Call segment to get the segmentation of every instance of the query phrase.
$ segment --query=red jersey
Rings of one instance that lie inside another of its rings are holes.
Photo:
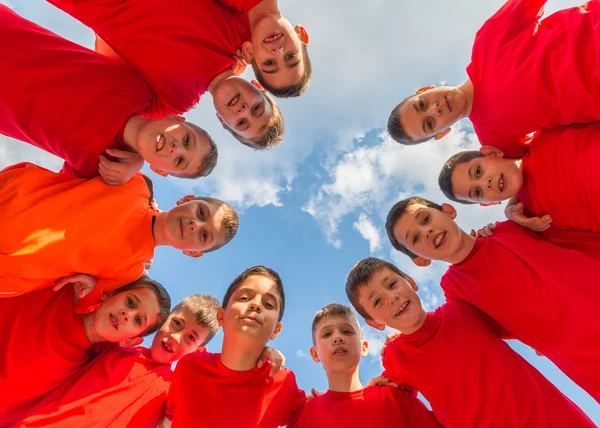
[[[231,9],[247,13],[251,10],[257,5],[264,0],[216,0],[222,5]]]
[[[595,259],[600,259],[600,233],[587,232],[576,230],[569,230],[550,228],[540,233],[540,234],[550,242],[559,246],[586,254],[586,255]]]
[[[388,344],[383,359],[384,375],[397,383],[409,385],[418,389],[429,402],[436,417],[445,427],[542,427],[546,426],[567,427],[591,427],[595,426],[583,412],[543,376],[496,335],[492,327],[474,307],[459,301],[450,301],[427,315],[425,323],[416,333],[402,334]]]
[[[2,397],[0,404],[0,426],[8,426],[22,416],[47,394],[65,382],[81,368],[88,359],[87,350],[92,346],[86,336],[82,319],[74,310],[74,292],[72,286],[67,286],[56,292],[51,289],[45,289],[9,299],[0,299],[0,387]]]
[[[238,427],[273,428],[291,423],[298,416],[306,398],[305,393],[297,387],[294,373],[284,368],[271,377],[268,375],[270,364],[247,371],[239,372],[228,369],[220,362],[220,354],[204,352],[188,354],[179,361],[173,374],[167,402],[167,415],[172,421],[172,427]]]
[[[600,168],[596,165],[600,155],[600,124],[595,124],[559,127],[539,132],[532,141],[528,154],[522,158],[523,184],[517,195],[527,211],[534,216],[550,215],[553,220],[550,228],[563,229],[573,229],[600,233]]]
[[[251,40],[247,14],[224,7],[215,0],[100,0],[85,2],[74,0],[47,0],[92,29],[151,86],[155,93],[148,115],[162,117],[171,113],[179,114],[187,111],[200,101],[200,96],[206,92],[209,84],[215,77],[235,64],[233,57],[237,48],[241,48],[244,41]]]
[[[128,150],[122,140],[122,130],[131,116],[144,110],[150,103],[152,96],[151,90],[134,71],[120,60],[103,56],[64,39],[57,35],[21,17],[5,6],[0,4],[0,43],[2,50],[0,57],[0,68],[3,74],[0,83],[0,133],[34,145],[65,160],[63,171],[87,179],[98,176],[98,156],[110,148]]]
[[[154,242],[152,227],[155,211],[150,204],[152,197],[151,180],[140,173],[122,186],[109,186],[99,177],[89,180],[78,179],[64,174],[59,174],[29,163],[21,163],[0,171],[0,280],[0,297],[10,297],[52,285],[57,278],[79,273],[86,273],[96,277],[96,286],[93,291],[78,302],[77,308],[82,311],[92,304],[98,303],[102,293],[111,291],[136,280],[144,274],[144,262],[153,258]]]
[[[580,6],[561,10],[540,21],[547,0],[510,0],[477,31],[472,52],[472,60],[466,71],[474,87],[474,99],[470,118],[481,145],[491,145],[502,149],[508,157],[522,157],[528,140],[527,135],[540,129],[576,123],[590,123],[600,120],[600,77],[600,2],[593,0]]]
[[[29,428],[51,426],[55,428],[69,428],[76,427],[99,428],[111,427],[118,428],[129,426],[154,427],[163,419],[167,393],[171,373],[170,364],[157,363],[151,359],[150,350],[142,347],[134,348],[121,348],[116,344],[111,346],[91,361],[75,376],[42,400],[20,421],[14,427]]]
[[[597,318],[597,303],[600,299],[600,288],[598,284],[600,261],[579,253],[550,244],[538,235],[509,221],[497,225],[493,236],[479,239],[468,257],[460,263],[451,265],[441,281],[441,285],[448,300],[457,299],[469,303],[485,312],[514,337],[540,352],[556,364],[564,373],[596,399],[600,401],[600,325]]]
[[[344,426],[350,427],[375,428],[417,427],[422,428],[441,426],[432,413],[425,407],[421,401],[408,392],[393,387],[383,386],[372,386],[353,392],[340,392],[330,391],[307,402],[297,422],[290,427],[307,428],[314,428]]]

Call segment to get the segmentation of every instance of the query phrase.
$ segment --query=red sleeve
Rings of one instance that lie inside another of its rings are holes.
[[[302,409],[306,402],[306,395],[304,391],[298,388],[294,373],[290,371],[286,377],[285,381],[285,387],[288,397],[287,401],[288,403],[288,408],[285,417],[284,425],[290,425],[297,422],[302,412]]]
[[[382,362],[384,369],[382,375],[393,382],[404,387],[406,386],[406,381],[403,377],[403,374],[399,358],[401,351],[399,348],[399,342],[397,338],[388,343]],[[409,386],[412,391],[413,388]]]
[[[168,420],[172,422],[176,407],[176,403],[178,400],[178,395],[180,384],[180,378],[179,380],[181,370],[179,365],[177,365],[171,376],[171,381],[168,392],[167,399],[165,407],[165,415]]]
[[[218,0],[219,3],[225,7],[242,12],[247,13],[264,0]]]
[[[530,24],[538,20],[543,16],[545,5],[548,0],[509,0],[485,23],[495,20],[507,20],[506,25],[518,25],[521,23],[525,23]]]

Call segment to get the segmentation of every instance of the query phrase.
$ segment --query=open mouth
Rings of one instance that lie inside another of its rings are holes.
[[[436,249],[438,248],[445,243],[446,239],[446,232],[440,232],[442,233],[438,234],[434,241],[434,246]]]
[[[235,106],[239,100],[240,99],[240,95],[239,93],[233,97],[229,102],[227,105],[230,107]]]
[[[339,347],[341,348],[336,348],[333,353],[333,355],[340,356],[344,356],[348,354],[348,352],[345,348]]]
[[[111,314],[109,314],[109,320],[112,326],[117,330],[118,330],[118,320]]]
[[[173,353],[174,352],[172,347],[171,344],[166,341],[162,341],[161,344],[165,351],[169,353]]]
[[[166,144],[166,140],[163,134],[160,134],[156,139],[156,151],[157,153],[161,151],[164,147]]]
[[[499,190],[502,192],[504,190],[506,182],[505,184],[505,182],[504,175],[502,174],[500,175],[499,184]]]
[[[395,317],[399,316],[406,311],[410,304],[410,301],[406,301],[404,304],[399,307],[395,315]]]
[[[263,39],[263,43],[269,44],[267,43],[273,43],[280,39],[284,36],[283,33],[270,33]]]
[[[452,112],[452,107],[451,103],[447,97],[446,96],[444,97],[447,104],[447,106],[450,112]]]

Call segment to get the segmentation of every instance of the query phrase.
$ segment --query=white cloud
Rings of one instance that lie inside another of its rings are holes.
[[[368,352],[368,357],[370,357],[371,362],[379,363],[381,366],[381,351],[386,340],[387,336],[396,330],[387,327],[382,331],[377,330],[365,324],[364,323],[361,327],[363,334],[363,338],[369,343]]]
[[[298,358],[310,359],[310,356],[300,349],[296,352],[297,359]]]
[[[361,213],[357,222],[354,223],[353,226],[361,235],[365,239],[369,242],[369,246],[371,254],[372,254],[378,251],[382,248],[382,241],[380,232],[373,224],[366,214]]]
[[[37,164],[51,170],[57,171],[62,168],[63,160],[59,158],[33,146],[11,138],[0,135],[0,169],[21,162],[29,162]]]

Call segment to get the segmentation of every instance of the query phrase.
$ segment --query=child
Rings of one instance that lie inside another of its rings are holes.
[[[77,299],[73,287],[65,287],[55,292],[48,288],[9,299],[0,299],[0,327],[4,333],[0,336],[0,390],[4,391],[0,407],[0,425],[7,426],[22,416],[42,398],[78,372],[89,358],[88,353],[93,344],[104,342],[112,342],[127,346],[140,345],[142,337],[155,332],[168,316],[171,302],[167,291],[158,283],[143,276],[139,280],[109,293],[93,312],[81,315],[74,311],[74,303]]]
[[[109,187],[98,177],[91,180],[83,180],[52,172],[32,164],[22,163],[0,170],[0,268],[0,297],[9,297],[31,290],[50,286],[54,279],[81,272],[96,276],[97,286],[77,304],[79,312],[98,302],[101,295],[138,278],[144,273],[144,263],[153,258],[154,247],[167,245],[182,250],[186,256],[197,257],[226,245],[236,234],[239,222],[235,210],[220,200],[204,197],[185,196],[178,201],[176,207],[166,212],[157,212],[152,206],[152,182],[140,173],[123,186]]]
[[[497,224],[491,237],[477,239],[460,229],[454,220],[457,212],[448,204],[439,205],[421,198],[414,197],[399,202],[391,209],[386,222],[386,230],[393,246],[410,257],[417,266],[427,266],[435,259],[452,264],[440,281],[447,300],[462,300],[482,310],[506,330],[509,334],[543,354],[558,366],[564,373],[596,399],[600,400],[600,340],[600,325],[596,319],[596,303],[600,297],[597,275],[600,270],[600,262],[583,254],[553,245],[538,235],[511,222]]]
[[[169,114],[180,114],[194,107],[205,92],[210,91],[218,117],[237,139],[246,144],[259,149],[272,147],[283,139],[283,118],[276,102],[260,88],[238,76],[229,68],[236,62],[234,56],[245,40],[250,40],[250,27],[247,14],[226,8],[215,0],[137,1],[105,1],[83,2],[68,0],[47,0],[94,30],[97,35],[150,85],[154,94],[148,114],[154,117],[163,117]]]
[[[0,81],[0,133],[32,144],[66,160],[62,171],[83,178],[91,179],[100,174],[108,184],[116,185],[127,181],[140,170],[145,159],[156,174],[189,178],[209,175],[217,163],[217,147],[205,130],[185,121],[183,117],[171,115],[159,120],[149,120],[140,116],[152,99],[152,91],[136,73],[120,61],[105,57],[64,39],[16,14],[4,5],[0,5],[0,42],[4,47],[0,62],[4,77]]]
[[[281,330],[285,301],[281,279],[275,271],[261,266],[257,266],[246,270],[232,282],[225,295],[222,307],[218,310],[217,319],[224,332],[222,352],[218,354],[198,353],[185,356],[178,364],[174,372],[168,396],[165,425],[172,421],[173,427],[186,426],[220,426],[227,427],[242,426],[266,428],[286,425],[293,421],[306,399],[304,392],[298,389],[293,372],[283,369],[270,379],[268,375],[269,366],[254,367],[267,341],[275,339]],[[231,409],[231,403],[235,403],[235,409]]]
[[[355,426],[379,428],[394,428],[399,426],[414,427],[440,427],[439,423],[420,401],[404,390],[388,386],[370,386],[363,388],[359,378],[359,359],[367,355],[368,342],[362,338],[362,332],[357,319],[349,307],[334,303],[326,306],[315,314],[312,325],[313,345],[309,351],[314,362],[322,364],[329,383],[329,391],[308,401],[303,409],[299,419],[293,426],[298,427],[312,427]]]
[[[482,147],[480,151],[461,152],[451,157],[442,168],[439,178],[440,188],[449,199],[462,203],[494,204],[517,197],[522,206],[513,206],[518,200],[511,200],[511,207],[506,210],[518,214],[524,211],[534,215],[532,220],[522,215],[512,219],[522,225],[540,231],[547,227],[600,232],[600,170],[596,165],[600,155],[600,126],[595,124],[552,128],[538,132],[531,144],[528,153],[521,159],[506,159],[502,150],[488,146]]]
[[[481,144],[500,148],[509,157],[519,157],[524,154],[529,134],[540,129],[576,123],[590,123],[600,120],[600,110],[596,101],[600,96],[600,80],[597,76],[600,63],[600,2],[592,0],[580,6],[561,10],[540,21],[546,0],[508,0],[478,31],[474,41],[471,64],[466,68],[470,80],[457,87],[424,87],[395,107],[389,118],[388,131],[395,140],[404,144],[416,144],[434,138],[440,139],[449,132],[452,124],[464,117],[469,117]]]
[[[308,87],[312,72],[311,63],[307,51],[309,36],[307,30],[301,25],[292,26],[288,20],[281,14],[278,5],[278,0],[218,0],[224,6],[244,12],[248,15],[251,32],[251,39],[243,42],[243,56],[245,61],[251,64],[255,75],[260,84],[275,96],[284,98],[301,96]]]
[[[348,275],[346,290],[349,300],[369,326],[381,330],[386,326],[400,330],[401,334],[387,345],[383,360],[384,376],[397,383],[418,389],[429,402],[436,417],[445,427],[516,427],[535,426],[594,427],[593,422],[588,419],[582,411],[498,336],[494,323],[485,318],[478,310],[459,300],[450,301],[432,312],[426,313],[418,296],[416,283],[392,264],[381,259],[367,258],[357,263]]]

